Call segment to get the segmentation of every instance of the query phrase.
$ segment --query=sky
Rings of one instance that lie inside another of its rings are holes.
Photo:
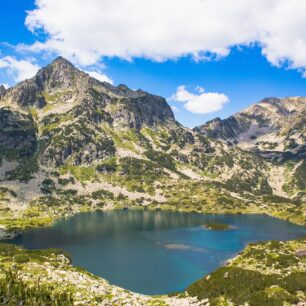
[[[115,0],[2,0],[0,14],[0,84],[9,87],[27,78],[34,76],[38,69],[45,66],[60,55],[68,59],[76,66],[96,78],[116,85],[125,84],[132,89],[140,89],[165,97],[172,108],[177,120],[187,127],[194,127],[216,117],[225,118],[266,97],[306,96],[306,0],[300,0]]]

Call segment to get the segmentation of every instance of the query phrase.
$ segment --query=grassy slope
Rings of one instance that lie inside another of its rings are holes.
[[[285,242],[275,241],[251,244],[238,256],[232,260],[224,267],[217,269],[216,271],[191,285],[187,290],[190,295],[199,297],[201,299],[209,299],[211,305],[242,305],[247,302],[250,306],[276,305],[275,306],[290,305],[306,302],[306,238],[298,240]]]

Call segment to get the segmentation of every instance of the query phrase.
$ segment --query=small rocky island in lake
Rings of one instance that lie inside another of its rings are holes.
[[[216,223],[212,223],[214,224],[206,224],[205,223],[204,228],[211,230],[215,230],[222,231],[231,229],[230,225],[226,224]]]

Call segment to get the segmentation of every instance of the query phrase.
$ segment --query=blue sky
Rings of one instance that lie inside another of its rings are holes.
[[[219,33],[214,34],[214,29],[193,34],[200,40],[188,41],[193,29],[186,30],[186,37],[178,37],[174,29],[166,35],[168,24],[153,36],[132,27],[130,20],[120,20],[120,24],[116,23],[115,15],[106,25],[92,22],[93,14],[105,1],[92,0],[87,3],[93,7],[84,10],[82,0],[66,0],[65,5],[56,0],[41,0],[37,5],[31,0],[14,1],[10,0],[3,0],[1,4],[0,19],[0,84],[13,85],[25,76],[30,76],[39,67],[45,66],[55,57],[59,55],[66,57],[83,70],[94,72],[113,81],[115,85],[123,83],[134,89],[140,89],[168,98],[178,121],[191,128],[215,117],[224,118],[265,97],[306,96],[306,78],[303,79],[306,63],[291,38],[284,33],[282,38],[283,46],[273,40],[273,46],[267,38],[256,38],[261,35],[256,21],[246,25],[247,31],[239,33],[239,38],[232,36],[227,42],[220,39],[216,42],[209,37],[218,37]],[[269,24],[268,30],[278,27],[283,19],[283,10],[295,9],[295,7],[284,8],[275,6],[273,13],[274,25]],[[70,14],[69,3],[73,4],[73,13],[77,17],[79,12],[84,12],[76,25],[73,18],[65,18]],[[235,21],[228,17],[228,24],[224,25],[224,36],[228,26],[235,30]],[[83,26],[88,31],[94,28],[95,36],[91,40],[90,34],[82,35]],[[33,10],[38,13],[25,23],[28,12]],[[131,29],[128,33],[132,38],[125,39],[126,32],[121,32],[131,25]],[[181,20],[183,12],[175,11],[173,16]],[[298,36],[294,40],[305,42],[306,37]],[[282,28],[277,28],[277,37],[282,35]],[[196,0],[191,0],[190,5],[194,5],[198,11]],[[84,45],[85,40],[88,47],[92,42],[94,47],[86,49]],[[159,24],[164,21],[162,16],[155,21]],[[57,1],[58,10],[51,7]],[[139,24],[147,26],[144,18]],[[76,35],[80,31],[80,45]],[[109,8],[109,15],[114,10],[119,8]],[[170,7],[173,0],[166,0]],[[301,6],[303,2],[292,0]],[[258,9],[266,9],[263,3]],[[287,42],[291,44],[290,49],[285,46]],[[70,20],[61,23],[61,18]],[[225,8],[223,13],[226,14],[230,11]],[[245,13],[237,10],[236,15]],[[275,33],[271,30],[269,38]],[[250,22],[242,18],[241,22]],[[293,29],[297,21],[293,20]],[[245,37],[244,41],[240,41],[240,37]],[[174,41],[167,45],[168,40]],[[130,0],[134,3],[140,0]],[[274,49],[274,45],[281,46]],[[99,46],[95,46],[98,40]]]

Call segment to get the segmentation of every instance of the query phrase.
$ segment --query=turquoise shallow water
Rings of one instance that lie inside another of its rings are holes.
[[[234,256],[250,242],[266,240],[287,240],[296,238],[306,235],[306,228],[300,227],[285,221],[262,215],[219,215],[170,212],[128,211],[82,213],[68,219],[59,220],[54,226],[31,230],[11,241],[29,249],[50,248],[61,248],[67,251],[72,255],[74,264],[81,266],[117,285],[136,292],[148,294],[160,294],[183,290],[194,281],[224,264],[226,260]],[[225,231],[216,231],[204,229],[203,224],[210,223],[225,223],[231,225],[232,229]]]

